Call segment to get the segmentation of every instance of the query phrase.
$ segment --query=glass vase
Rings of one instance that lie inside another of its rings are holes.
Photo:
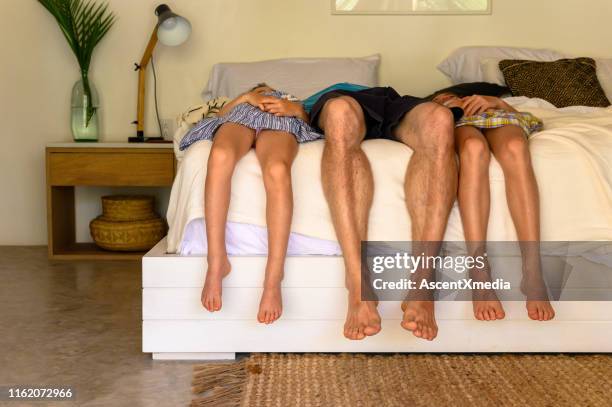
[[[97,142],[99,138],[99,115],[98,108],[99,104],[98,95],[95,87],[91,81],[85,75],[75,83],[72,89],[71,106],[71,127],[73,138],[75,142]]]

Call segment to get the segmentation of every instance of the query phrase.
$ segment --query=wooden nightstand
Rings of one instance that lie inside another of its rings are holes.
[[[101,249],[92,243],[77,243],[75,239],[75,186],[136,187],[167,187],[172,185],[176,170],[176,162],[172,144],[87,143],[48,144],[46,152],[47,202],[48,226],[48,254],[50,259],[57,260],[140,260],[145,252],[112,252]]]

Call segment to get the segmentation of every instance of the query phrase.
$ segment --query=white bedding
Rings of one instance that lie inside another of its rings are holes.
[[[511,98],[507,100],[520,110],[527,110],[544,119],[545,129],[530,138],[530,147],[540,191],[541,204],[542,239],[549,241],[577,241],[612,240],[612,109],[575,107],[559,109],[540,99]],[[410,220],[405,208],[403,186],[405,169],[412,151],[401,144],[385,140],[370,140],[363,143],[363,148],[371,162],[376,186],[369,227],[369,240],[410,240]],[[323,141],[302,144],[292,170],[295,205],[292,232],[309,237],[331,241],[336,239],[320,182],[320,163]],[[206,165],[211,143],[202,141],[191,146],[180,163],[172,191],[167,216],[169,225],[168,252],[173,253],[178,251],[188,225],[195,220],[204,218],[203,200]],[[233,178],[231,204],[227,219],[231,222],[265,227],[265,196],[260,168],[254,153],[250,152],[238,165]],[[489,225],[489,240],[516,240],[516,235],[506,203],[503,175],[497,162],[492,160],[490,169],[491,187],[491,215]],[[464,240],[458,209],[456,204],[452,211],[444,240],[455,241]]]
[[[267,255],[268,250],[267,227],[242,223],[228,222],[226,228],[226,250],[229,255]],[[319,239],[291,232],[288,243],[287,255],[292,256],[314,255],[325,256],[341,256],[341,250],[337,241]],[[200,218],[191,221],[187,226],[178,251],[181,256],[197,255],[207,255],[207,242],[204,219]]]

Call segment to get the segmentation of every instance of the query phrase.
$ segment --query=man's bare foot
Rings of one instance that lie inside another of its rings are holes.
[[[553,320],[555,312],[549,300],[545,283],[542,278],[526,278],[524,277],[521,282],[521,291],[527,296],[526,305],[528,315],[532,320],[543,321]]]
[[[261,323],[269,324],[277,320],[282,315],[282,300],[280,283],[278,285],[271,287],[265,287],[260,301],[259,310],[257,317],[257,320]]]
[[[354,340],[361,340],[368,336],[376,335],[381,330],[381,321],[377,309],[377,304],[373,301],[349,301],[349,304],[347,312],[347,317],[344,326],[344,336],[349,339]]]
[[[231,265],[228,258],[226,257],[220,261],[209,261],[204,286],[201,295],[201,300],[202,304],[209,312],[213,312],[221,310],[222,304],[222,280],[231,272]]]
[[[473,290],[472,295],[473,307],[474,315],[477,320],[486,321],[500,320],[505,317],[505,313],[503,307],[494,290]]]
[[[407,300],[402,303],[403,318],[401,325],[403,328],[412,332],[414,336],[431,341],[437,336],[438,328],[435,320],[434,301],[430,300],[423,301],[421,300]]]

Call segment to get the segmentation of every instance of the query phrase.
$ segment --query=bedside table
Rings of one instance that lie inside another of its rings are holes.
[[[47,207],[48,239],[48,251],[49,259],[56,260],[140,260],[145,252],[115,252],[103,250],[92,243],[77,243],[75,237],[75,186],[117,187],[167,187],[172,185],[176,170],[176,162],[172,144],[92,143],[57,143],[46,146]]]

